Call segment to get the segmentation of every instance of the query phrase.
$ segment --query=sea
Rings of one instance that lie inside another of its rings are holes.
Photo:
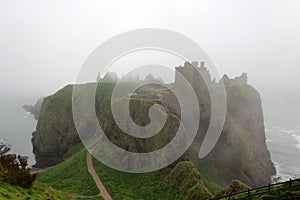
[[[25,111],[22,107],[26,102],[29,104],[34,104],[36,100],[32,100],[15,98],[14,100],[0,100],[0,142],[10,144],[12,148],[10,153],[14,153],[29,156],[29,165],[35,165],[35,158],[32,152],[32,146],[31,142],[32,134],[36,127],[37,122],[31,114]],[[271,123],[265,123],[266,131],[266,143],[271,155],[271,158],[276,168],[277,174],[272,177],[273,182],[279,182],[291,179],[300,178],[300,125],[279,126]]]
[[[300,125],[279,126],[275,124],[269,123],[265,123],[266,131],[266,143],[271,155],[271,159],[275,165],[276,171],[276,175],[272,177],[273,182],[280,182],[285,181],[291,179],[295,179],[300,178]]]
[[[31,141],[32,135],[36,127],[37,122],[31,114],[25,111],[22,107],[26,103],[30,104],[34,104],[36,101],[28,98],[21,98],[17,97],[12,99],[11,98],[7,99],[0,99],[0,142],[11,146],[11,150],[10,153],[14,153],[20,155],[28,156],[28,162],[29,166],[34,165],[35,163],[35,158],[33,152]]]

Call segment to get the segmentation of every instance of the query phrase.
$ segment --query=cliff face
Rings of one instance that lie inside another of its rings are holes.
[[[251,186],[259,186],[267,184],[270,182],[270,175],[274,175],[276,172],[273,164],[270,158],[270,154],[267,148],[266,143],[264,122],[261,99],[259,94],[255,89],[250,86],[235,86],[231,87],[227,87],[227,91],[228,113],[223,133],[221,136],[220,141],[211,155],[216,155],[216,160],[221,166],[226,167],[231,166],[235,163],[239,163],[234,167],[241,166],[237,168],[239,173],[235,173],[231,179],[234,179],[234,176]]]
[[[276,173],[274,166],[270,158],[270,154],[266,145],[264,122],[261,100],[259,93],[252,87],[248,85],[241,86],[226,86],[227,108],[226,119],[222,133],[217,143],[208,156],[203,159],[199,160],[196,156],[192,156],[195,163],[196,162],[201,172],[205,172],[210,175],[209,179],[217,186],[222,187],[234,179],[238,179],[247,184],[253,187],[265,185],[271,181],[270,176]],[[210,115],[207,111],[201,118],[201,122],[198,140],[197,143],[201,143],[203,137],[202,133],[206,131]],[[202,102],[202,110],[209,110],[209,102]],[[199,146],[195,145],[191,150],[191,154],[196,154]]]
[[[218,143],[207,157],[201,160],[196,157],[200,146],[195,144],[190,150],[190,159],[200,171],[204,178],[213,185],[221,187],[229,183],[234,179],[238,179],[251,186],[256,186],[267,184],[270,180],[270,176],[275,173],[275,169],[270,159],[270,155],[265,143],[265,136],[261,100],[259,94],[255,89],[248,85],[243,85],[239,86],[226,86],[227,98],[227,112],[225,125]],[[72,86],[67,86],[54,94],[44,99],[40,112],[36,131],[33,135],[32,141],[37,162],[36,167],[44,167],[53,165],[63,160],[63,156],[71,145],[81,142],[80,141],[73,123],[72,111],[71,106]],[[97,90],[96,99],[96,108],[98,119],[111,141],[123,148],[135,152],[145,152],[160,148],[166,144],[173,138],[179,123],[180,114],[176,98],[170,93],[164,90],[161,99],[168,113],[168,118],[166,127],[161,134],[154,137],[147,141],[147,139],[137,139],[123,133],[117,128],[109,111],[105,110],[110,103],[111,92],[114,86],[114,83],[101,83]],[[130,114],[136,123],[142,125],[149,123],[148,108],[158,100],[152,100],[140,98],[135,98],[131,103]],[[210,101],[209,96],[206,92],[198,93],[201,111],[201,118],[199,132],[196,141],[200,145],[209,123],[210,117]],[[95,128],[86,123],[81,126],[90,132]],[[106,104],[100,106],[100,102]]]
[[[226,84],[227,110],[225,123],[220,137],[217,143],[211,152],[203,159],[199,159],[197,155],[210,122],[211,113],[210,98],[209,93],[205,90],[198,93],[198,98],[201,116],[198,134],[194,143],[190,149],[190,158],[197,166],[202,174],[214,185],[221,188],[230,183],[231,180],[237,179],[253,187],[265,185],[271,182],[270,176],[276,173],[274,166],[270,158],[270,154],[265,143],[265,131],[264,122],[261,99],[259,93],[251,86],[246,84],[238,85]],[[175,98],[172,94],[165,94],[162,99],[168,110],[176,115],[180,115],[180,110]]]
[[[72,145],[80,142],[78,135],[73,122],[71,105],[72,91],[73,86],[67,86],[54,94],[45,98],[41,107],[40,111],[37,125],[36,130],[33,134],[32,142],[33,146],[33,152],[36,158],[36,167],[44,167],[51,166],[60,162],[63,161],[63,155],[67,152],[68,148]]]
[[[73,121],[72,108],[72,103],[71,101],[73,88],[70,84],[53,95],[44,99],[44,102],[41,108],[36,130],[33,134],[32,142],[33,146],[33,151],[36,157],[36,167],[45,167],[57,164],[63,160],[65,154],[71,146],[80,142],[80,139],[75,128]],[[175,135],[180,123],[178,117],[172,114],[168,114],[165,126],[159,133],[149,138],[145,139],[136,138],[122,132],[115,123],[113,116],[110,110],[110,97],[114,87],[114,83],[101,83],[97,89],[96,100],[96,111],[99,123],[110,140],[111,141],[118,146],[128,151],[141,153],[144,152],[150,152],[163,147],[170,142]],[[151,122],[148,113],[150,107],[154,104],[160,102],[156,99],[150,98],[146,95],[142,95],[134,97],[130,102],[130,114],[135,123],[144,126]],[[80,129],[87,133],[96,133],[96,128],[92,122],[83,119],[80,125]],[[88,119],[89,114],[86,111],[85,115]],[[126,123],[126,117],[122,123]],[[118,101],[122,101],[122,99],[118,99]]]

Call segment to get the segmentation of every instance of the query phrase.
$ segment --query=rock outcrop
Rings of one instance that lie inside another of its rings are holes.
[[[270,154],[267,148],[266,143],[264,122],[261,99],[259,94],[251,85],[236,85],[232,86],[226,85],[227,106],[227,110],[225,123],[220,137],[213,149],[204,159],[199,159],[197,155],[210,122],[211,110],[209,93],[204,91],[199,97],[200,112],[201,114],[200,123],[197,137],[193,145],[190,149],[191,160],[196,163],[202,173],[204,172],[211,175],[209,178],[215,186],[221,188],[229,184],[232,179],[237,179],[253,187],[265,185],[271,181],[270,177],[276,173],[274,166],[270,158]],[[162,99],[163,103],[166,104],[166,109],[175,114],[180,116],[180,111],[178,103],[173,94],[165,94]]]
[[[264,122],[261,99],[259,93],[251,86],[247,84],[246,74],[239,78],[227,80],[229,84],[225,84],[227,100],[227,111],[225,124],[220,138],[213,150],[210,152],[208,156],[201,160],[196,156],[210,122],[210,99],[209,94],[205,87],[198,93],[201,115],[199,130],[195,143],[188,152],[190,159],[211,184],[221,188],[222,187],[229,184],[233,179],[238,179],[252,187],[264,185],[270,182],[270,176],[275,174],[275,169],[265,142],[265,135]],[[77,132],[74,126],[72,112],[72,91],[73,87],[70,84],[53,95],[45,98],[41,107],[36,130],[33,134],[32,141],[37,167],[44,167],[53,165],[62,161],[65,153],[71,146],[80,142]],[[111,94],[114,87],[114,83],[100,83],[97,89],[96,96],[96,109],[98,120],[109,138],[112,142],[126,150],[134,152],[148,152],[162,147],[166,144],[173,138],[179,124],[180,114],[177,101],[173,94],[167,90],[162,90],[160,94],[160,99],[168,114],[168,119],[165,130],[160,135],[147,139],[137,139],[123,133],[116,125],[109,108]],[[143,89],[143,95],[136,94],[131,103],[130,114],[136,123],[143,126],[149,123],[148,109],[154,103],[159,103],[157,99],[149,99]],[[92,125],[93,123],[87,121],[81,124],[81,129],[90,132],[95,132],[96,128]],[[194,86],[197,90],[197,84],[200,81],[193,81]],[[213,84],[220,84],[213,81]],[[183,161],[188,156],[184,156]],[[150,93],[153,94],[153,88]]]
[[[255,187],[265,185],[271,181],[270,177],[276,173],[275,169],[270,157],[266,144],[264,121],[261,101],[259,93],[250,85],[242,86],[226,86],[227,106],[226,120],[220,137],[213,149],[206,157],[200,160],[196,156],[192,156],[193,160],[197,165],[201,171],[211,175],[210,179],[216,186],[221,188],[228,184],[231,180],[236,179],[240,180],[250,186]],[[202,94],[207,97],[200,103],[201,111],[201,117],[199,131],[196,141],[190,152],[192,155],[197,154],[202,143],[205,134],[210,120],[210,103],[208,94]]]
[[[71,104],[72,95],[71,95],[73,87],[69,85],[59,91],[55,94],[44,99],[44,102],[41,108],[38,122],[36,130],[33,134],[32,142],[33,144],[33,149],[36,159],[36,167],[45,167],[57,164],[63,160],[65,154],[71,146],[80,142],[80,140],[73,122],[73,118]],[[172,114],[168,114],[166,117],[166,122],[164,128],[157,134],[149,138],[136,138],[124,133],[115,123],[110,107],[110,98],[114,87],[114,83],[101,83],[97,89],[96,100],[96,109],[98,120],[100,124],[110,141],[111,141],[118,146],[128,151],[140,153],[150,152],[163,147],[172,140],[176,133],[180,122],[178,117]],[[150,106],[161,103],[156,99],[150,99],[145,95],[134,95],[134,97],[130,102],[130,114],[134,121],[141,126],[144,126],[150,123],[150,119],[148,114]],[[90,133],[96,133],[96,128],[93,122],[83,119],[80,128],[83,132]],[[186,158],[184,154],[177,162]],[[123,123],[127,124],[127,120],[125,117]],[[88,117],[89,113],[86,111],[86,116]],[[117,100],[122,101],[122,99]]]
[[[25,110],[28,112],[29,112],[33,115],[36,120],[38,120],[39,114],[43,101],[44,98],[39,98],[41,99],[38,99],[36,103],[34,104],[36,105],[24,105],[23,108]]]
[[[71,105],[72,91],[73,87],[69,85],[60,90],[53,95],[44,98],[44,100],[40,110],[36,130],[32,135],[33,153],[35,154],[36,162],[35,167],[41,168],[51,166],[63,161],[63,155],[67,152],[68,148],[72,145],[81,142],[78,136],[73,122]]]

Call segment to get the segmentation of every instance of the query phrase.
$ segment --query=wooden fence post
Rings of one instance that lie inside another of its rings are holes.
[[[268,192],[270,192],[270,190],[271,184],[269,182],[268,187]]]

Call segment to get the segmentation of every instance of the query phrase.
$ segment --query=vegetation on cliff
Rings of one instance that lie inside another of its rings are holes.
[[[179,162],[174,168],[168,167],[154,172],[139,174],[126,173],[115,170],[104,165],[95,159],[93,159],[93,165],[98,175],[105,186],[114,199],[139,199],[143,200],[160,199],[180,199],[184,200],[197,199],[205,199],[211,196],[211,194],[203,184],[198,169],[190,162]],[[85,161],[86,150],[83,148],[76,153],[65,161],[57,165],[39,173],[37,180],[41,182],[68,193],[84,195],[94,195],[99,192],[90,178],[86,166],[86,159]],[[74,149],[78,150],[78,146]],[[85,184],[81,184],[83,180]]]
[[[232,180],[229,186],[228,186],[224,188],[219,192],[218,193],[216,196],[218,197],[218,196],[222,197],[221,196],[229,195],[235,193],[247,191],[251,188],[249,186],[243,183],[238,180]]]
[[[68,197],[62,192],[57,190],[56,190],[50,187],[45,184],[41,184],[36,182],[33,185],[30,189],[21,187],[19,186],[12,185],[7,183],[0,178],[0,199],[3,200],[9,199],[20,200],[28,199],[37,200],[46,199],[57,200],[55,199],[65,200],[72,199]]]
[[[7,154],[10,150],[10,146],[6,144],[0,142],[0,179],[12,185],[16,185],[20,186],[24,188],[30,188],[32,185],[36,177],[36,174],[34,174],[30,173],[30,168],[28,168],[27,157],[13,154]]]
[[[195,145],[179,160],[170,167],[165,169],[169,172],[161,171],[154,176],[160,177],[165,175],[167,186],[173,185],[170,173],[174,168],[181,169],[180,165],[188,166],[193,172],[196,168],[201,175],[201,181],[192,183],[195,190],[190,191],[185,188],[185,183],[176,182],[177,192],[182,193],[191,198],[195,195],[194,191],[207,194],[215,193],[221,188],[227,185],[235,178],[253,187],[267,184],[270,180],[270,175],[274,174],[275,170],[265,143],[263,116],[259,93],[252,87],[247,85],[227,86],[227,114],[224,128],[221,137],[212,152],[205,158],[200,160],[197,155],[200,146]],[[146,152],[155,150],[165,145],[174,137],[180,120],[180,113],[177,108],[178,102],[170,92],[166,90],[160,91],[160,101],[152,95],[147,95],[151,89],[144,88],[139,90],[143,93],[137,94],[130,102],[130,114],[136,123],[142,125],[149,123],[149,107],[155,103],[163,104],[166,108],[167,114],[167,122],[164,128],[160,133],[149,139],[139,139],[123,133],[116,125],[110,110],[111,94],[115,83],[99,83],[96,94],[96,111],[99,122],[109,139],[118,146],[133,152]],[[60,90],[56,93],[44,99],[41,109],[37,127],[32,139],[38,167],[50,166],[63,161],[69,148],[80,141],[73,123],[71,104],[73,87],[69,85]],[[124,188],[118,179],[123,176],[128,180],[136,180],[139,175],[127,175],[110,169],[95,161],[97,171],[113,195],[123,194],[130,195],[135,192],[146,196],[153,187],[153,191],[160,190],[169,191],[171,187],[157,188],[159,184],[150,177],[145,177],[152,181],[148,189],[141,191],[133,186],[138,185],[142,183],[132,184],[125,183]],[[207,90],[197,94],[201,109],[201,119],[196,143],[200,144],[210,120],[210,99]],[[96,128],[92,126],[90,122],[82,120],[81,128],[87,132],[95,132]],[[42,173],[39,179],[52,185],[62,187],[59,183],[46,178]],[[197,173],[186,174],[182,173],[182,177],[198,176]],[[58,173],[61,169],[57,168],[57,177],[65,175]],[[129,188],[127,194],[124,190],[125,186]],[[192,162],[179,162],[183,160],[189,160]],[[83,113],[88,116],[89,112]],[[80,86],[84,88],[85,84]]]
[[[72,152],[68,152],[71,154],[76,153],[68,159],[61,163],[57,165],[39,173],[37,177],[37,181],[41,182],[53,187],[53,188],[61,190],[65,192],[75,194],[82,195],[86,195],[90,196],[97,195],[99,192],[92,178],[87,169],[86,162],[86,149],[82,148],[82,145],[76,146],[80,148],[78,153]],[[83,183],[84,180],[84,185]]]

